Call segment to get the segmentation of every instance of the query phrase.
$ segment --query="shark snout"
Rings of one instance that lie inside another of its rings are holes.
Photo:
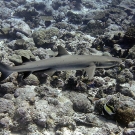
[[[119,66],[122,62],[122,60],[118,58],[115,58],[115,59],[111,61],[111,60],[108,62],[112,64],[112,68],[114,66]]]
[[[122,63],[122,59],[113,57],[108,57],[108,61],[107,59],[108,62],[113,62],[114,64],[118,64]]]
[[[122,62],[118,61],[113,61],[112,64],[113,66],[117,66]]]
[[[122,60],[118,58],[112,62],[114,62],[114,64],[118,65],[123,62],[122,61]]]
[[[100,61],[99,63],[99,61],[94,64],[96,64],[96,68],[108,68],[112,67],[117,66],[122,62],[122,60],[118,58],[116,58],[112,57],[106,61]]]

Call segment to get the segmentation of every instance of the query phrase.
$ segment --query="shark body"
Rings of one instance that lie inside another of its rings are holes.
[[[24,63],[22,65],[11,67],[4,64],[0,62],[0,71],[2,74],[0,80],[1,81],[2,81],[8,77],[8,76],[14,72],[19,72],[19,73],[23,72],[24,73],[24,77],[22,78],[25,78],[32,73],[37,72],[44,71],[46,74],[51,75],[55,72],[57,71],[68,70],[79,70],[84,69],[84,71],[86,71],[87,76],[88,74],[89,79],[92,79],[94,75],[96,67],[97,68],[108,68],[116,66],[120,63],[122,62],[122,60],[118,58],[107,56],[88,55],[69,55],[69,54],[66,50],[66,49],[61,46],[58,46],[58,55],[55,57],[54,57],[47,59],[36,61],[30,61],[24,57],[22,57]]]

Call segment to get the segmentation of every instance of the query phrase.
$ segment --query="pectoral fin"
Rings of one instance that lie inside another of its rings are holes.
[[[57,71],[53,69],[49,69],[45,71],[46,74],[50,76],[51,76]]]
[[[97,66],[94,65],[90,66],[84,69],[86,73],[87,74],[89,79],[92,79],[94,76],[96,67]]]

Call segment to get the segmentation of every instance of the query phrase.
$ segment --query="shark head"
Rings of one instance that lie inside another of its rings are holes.
[[[101,61],[97,61],[95,62],[96,68],[108,68],[112,67],[117,66],[122,62],[122,60],[118,58],[107,56],[102,58],[104,59]]]

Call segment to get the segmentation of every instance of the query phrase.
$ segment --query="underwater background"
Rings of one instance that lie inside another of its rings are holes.
[[[43,72],[39,72],[35,74],[30,74],[26,79],[22,79],[23,74],[14,73],[5,80],[0,83],[0,135],[135,135],[135,0],[0,0],[0,62],[10,66],[17,66],[23,64],[22,57],[25,57],[31,61],[37,61],[57,56],[57,46],[62,45],[70,54],[85,55],[112,56],[121,59],[122,63],[115,67],[107,69],[102,68],[96,70],[93,79],[88,79],[88,77],[83,75],[83,71],[76,70],[62,71],[57,71],[53,76],[49,76]]]

